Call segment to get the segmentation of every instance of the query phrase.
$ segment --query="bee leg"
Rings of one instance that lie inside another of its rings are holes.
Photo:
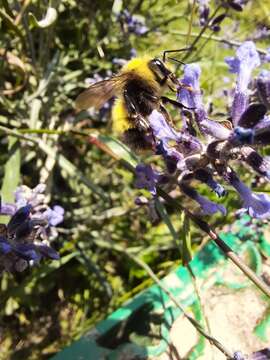
[[[175,107],[181,109],[185,108],[186,109],[191,110],[195,110],[195,108],[191,108],[187,107],[181,103],[177,101],[176,101],[164,96],[162,96],[161,99],[162,103],[165,104],[169,103],[173,105]]]
[[[134,102],[128,94],[126,90],[124,90],[124,97],[127,108],[129,115],[135,123],[135,125],[136,125],[143,130],[147,130],[149,129],[149,125],[142,115],[140,115]]]
[[[167,122],[171,125],[174,126],[173,120],[172,119],[170,115],[164,106],[160,104],[159,110],[164,117]]]

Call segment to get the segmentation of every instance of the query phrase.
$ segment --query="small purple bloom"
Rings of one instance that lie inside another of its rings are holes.
[[[229,70],[233,73],[237,73],[237,91],[245,92],[251,79],[251,75],[253,70],[260,65],[260,58],[255,45],[252,41],[246,41],[237,49],[235,58],[229,57],[225,58],[225,63],[226,61],[230,68]]]
[[[266,128],[270,128],[270,116],[267,116],[267,115],[255,126],[255,130],[260,129]]]
[[[270,71],[265,69],[261,71],[257,79],[256,84],[257,89],[260,100],[264,103],[264,105],[268,107],[269,110],[270,106]]]
[[[14,215],[11,218],[7,226],[7,227],[9,234],[14,234],[20,225],[26,221],[29,217],[32,209],[32,206],[31,205],[27,205],[18,209]]]
[[[138,164],[135,169],[136,175],[135,186],[140,189],[147,189],[151,194],[155,196],[156,194],[156,185],[158,182],[160,175],[160,174],[153,170],[151,166],[151,165]]]
[[[176,158],[179,160],[183,158],[182,154],[188,154],[200,151],[203,148],[199,140],[193,136],[185,132],[178,132],[169,124],[161,113],[156,110],[154,110],[149,117],[150,126],[153,132],[154,137],[163,143],[159,143],[160,149],[158,148],[159,154],[164,154],[166,151],[166,155],[172,157]]]
[[[202,120],[200,124],[200,128],[202,131],[202,132],[215,138],[220,140],[224,140],[228,139],[231,133],[231,130],[230,130],[221,124],[216,121],[210,120],[206,118]]]
[[[17,209],[17,208],[15,204],[3,203],[1,201],[0,206],[0,214],[3,215],[7,215],[11,216],[14,215]]]
[[[264,61],[269,62],[270,62],[270,48],[268,48],[266,49],[267,53],[264,57]]]
[[[149,117],[149,122],[154,135],[156,139],[162,140],[164,146],[167,146],[169,142],[174,141],[176,142],[179,138],[179,135],[176,130],[174,130],[159,111],[155,110],[153,110]]]
[[[237,124],[238,120],[245,109],[247,105],[248,99],[248,87],[251,77],[252,72],[256,67],[260,65],[260,58],[255,45],[252,41],[246,41],[237,49],[236,53],[236,57],[229,57],[225,58],[225,62],[229,65],[230,72],[237,74],[237,78],[236,85],[235,94],[232,106],[232,117],[234,124]]]
[[[20,208],[28,204],[32,205],[32,207],[35,207],[44,202],[45,197],[44,192],[46,188],[46,184],[38,184],[34,189],[30,189],[30,188],[24,185],[21,186],[16,189],[15,194],[15,201],[17,208]]]
[[[200,25],[203,26],[205,25],[209,17],[210,10],[209,5],[209,0],[197,0],[197,1],[199,8],[199,17]]]
[[[270,347],[263,349],[255,352],[251,354],[252,355],[248,358],[251,360],[269,360],[270,358]]]
[[[170,147],[165,148],[162,140],[157,144],[156,149],[156,155],[162,155],[166,165],[168,173],[173,174],[176,170],[178,161],[182,160],[183,159],[183,155],[181,154],[173,148],[168,148]]]
[[[212,174],[208,171],[202,168],[195,171],[194,176],[196,179],[206,184],[216,193],[218,197],[222,197],[226,195],[226,191],[222,185],[218,183],[213,179]]]
[[[63,207],[59,206],[60,205],[55,205],[52,209],[50,208],[46,210],[43,214],[43,215],[47,220],[50,226],[56,226],[62,222],[63,222],[64,216],[64,211]]]
[[[1,238],[0,241],[0,253],[2,254],[6,254],[10,252],[11,252],[12,248],[10,244],[6,241],[6,239]]]
[[[178,90],[177,98],[180,103],[189,108],[203,109],[203,107],[199,81],[201,73],[200,65],[196,64],[187,64],[184,68],[184,76],[180,82],[184,85],[189,86],[193,89],[192,91],[188,90],[181,86]]]
[[[57,251],[55,251],[52,247],[42,244],[40,245],[35,245],[36,248],[44,257],[49,258],[53,260],[59,260],[60,258],[60,257]]]
[[[238,178],[234,172],[229,173],[229,180],[230,184],[234,187],[239,194],[243,201],[243,207],[247,209],[250,216],[256,218],[265,219],[270,217],[270,197],[265,194],[255,194]]]
[[[127,25],[127,29],[129,33],[133,33],[139,36],[141,36],[145,34],[149,29],[145,26],[143,17],[139,15],[132,15],[126,8],[120,15],[120,20],[121,20]]]
[[[194,189],[187,185],[183,183],[180,183],[179,185],[182,192],[184,193],[195,201],[199,204],[204,214],[208,215],[212,215],[218,212],[219,212],[224,215],[226,215],[226,210],[224,206],[219,204],[217,204],[198,194],[198,192]]]
[[[16,244],[13,248],[14,252],[20,256],[22,258],[27,261],[28,261],[32,260],[36,262],[40,260],[41,258],[41,257],[37,252],[34,244]]]
[[[229,140],[231,144],[235,145],[233,146],[238,146],[246,144],[252,144],[254,140],[254,135],[255,131],[252,129],[245,129],[239,126],[235,128],[232,133]]]
[[[233,356],[233,360],[246,360],[246,358],[242,353],[241,351],[238,351],[234,352]]]
[[[200,195],[198,195],[196,199],[196,200],[199,204],[204,214],[208,215],[212,215],[218,212],[225,216],[226,214],[226,209],[224,206],[211,201],[204,197]]]

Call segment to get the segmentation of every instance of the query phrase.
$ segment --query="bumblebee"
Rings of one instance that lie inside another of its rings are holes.
[[[102,107],[104,103],[114,96],[117,96],[112,109],[113,131],[116,133],[121,133],[124,141],[126,143],[135,150],[149,148],[149,135],[151,135],[151,130],[149,124],[148,117],[152,112],[155,109],[163,113],[166,120],[171,123],[170,116],[163,105],[168,102],[178,107],[184,107],[181,104],[162,95],[165,89],[168,88],[173,91],[181,85],[171,70],[165,66],[164,62],[157,58],[143,57],[134,58],[124,65],[120,72],[116,75],[107,80],[100,81],[92,85],[77,97],[75,104],[78,110],[86,109],[93,107],[98,110]]]

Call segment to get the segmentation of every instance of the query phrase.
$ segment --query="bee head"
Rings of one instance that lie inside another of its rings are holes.
[[[156,80],[160,85],[164,85],[166,84],[171,90],[175,91],[175,85],[179,85],[177,79],[173,73],[169,70],[161,60],[157,58],[153,58],[155,59],[150,60],[148,65],[149,65],[150,70],[154,73]]]

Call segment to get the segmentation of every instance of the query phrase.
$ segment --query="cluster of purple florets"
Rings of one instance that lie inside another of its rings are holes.
[[[199,194],[192,184],[195,180],[205,184],[220,197],[225,197],[229,188],[233,187],[242,200],[242,208],[251,216],[256,218],[265,219],[270,217],[270,197],[264,193],[254,193],[248,186],[243,183],[234,169],[235,161],[246,166],[266,181],[270,180],[270,162],[259,154],[259,149],[270,144],[270,118],[267,114],[270,98],[270,72],[263,69],[255,81],[251,81],[253,70],[261,65],[261,60],[255,45],[252,41],[246,41],[237,49],[235,57],[225,59],[231,73],[236,74],[236,84],[233,90],[229,114],[223,122],[210,118],[204,104],[199,82],[201,70],[198,64],[189,64],[184,66],[184,75],[181,80],[177,95],[177,100],[186,107],[181,110],[182,128],[177,130],[166,121],[161,113],[156,110],[152,112],[149,119],[153,136],[153,145],[156,155],[161,155],[167,168],[162,172],[155,169],[150,165],[139,164],[136,169],[137,178],[135,183],[137,187],[149,190],[154,197],[157,193],[157,186],[162,186],[167,182],[166,189],[173,190],[177,187],[187,196],[197,202],[201,209],[203,214],[211,215],[217,212],[226,215],[226,208],[222,205],[214,202]],[[251,103],[251,97],[257,99]],[[225,188],[223,184],[230,185]],[[218,182],[222,180],[222,185]]]
[[[64,210],[61,206],[57,205],[51,208],[46,204],[44,192],[45,188],[45,184],[40,184],[33,189],[31,189],[26,186],[20,186],[15,193],[15,204],[1,202],[0,214],[9,216],[10,218],[7,225],[1,223],[0,232],[0,271],[20,272],[26,269],[30,265],[38,264],[42,258],[47,258],[55,260],[59,260],[59,255],[50,245],[50,241],[57,237],[57,233],[56,226],[62,222],[64,217]]]

